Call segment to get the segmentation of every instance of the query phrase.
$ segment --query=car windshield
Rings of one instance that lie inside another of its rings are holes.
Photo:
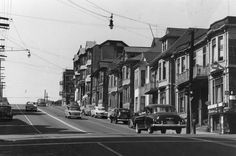
[[[105,110],[105,108],[101,107],[96,109],[103,111]]]
[[[80,107],[69,107],[69,110],[73,110],[80,111]]]
[[[167,112],[165,113],[170,112],[176,112],[175,108],[171,107],[155,107],[149,110],[151,110],[151,113],[155,113],[154,114],[156,113]]]
[[[120,109],[120,112],[125,113],[131,112],[127,109]]]

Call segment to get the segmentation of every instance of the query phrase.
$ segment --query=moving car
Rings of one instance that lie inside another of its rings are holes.
[[[149,106],[145,107],[145,111],[142,115],[135,117],[135,128],[137,133],[141,133],[141,130],[147,130],[149,133],[153,133],[155,131],[160,130],[162,134],[163,133],[166,133],[167,128],[168,129],[175,130],[177,134],[180,134],[182,129],[182,128],[186,127],[184,119],[181,118],[177,113],[174,107],[170,105],[150,104]]]
[[[68,106],[66,106],[65,113],[65,117],[68,118],[81,118],[82,116],[82,112],[79,106],[73,105],[72,106],[70,105]]]
[[[26,111],[37,111],[37,104],[34,102],[27,102],[25,108]]]
[[[6,98],[2,98],[0,102],[0,119],[5,119],[12,120],[13,118],[12,108],[11,108],[10,104],[9,104],[7,99]]]
[[[105,112],[105,108],[100,106],[95,106],[95,108],[91,110],[91,116],[97,118],[107,118],[107,114],[108,114],[106,110]]]
[[[127,124],[129,119],[130,119],[130,110],[125,108],[116,108],[112,110],[110,115],[109,116],[110,122],[113,123],[111,122],[118,123],[120,121],[121,121],[126,124]]]

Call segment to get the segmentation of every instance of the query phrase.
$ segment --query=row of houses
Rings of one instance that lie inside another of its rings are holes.
[[[229,16],[211,24],[209,28],[205,29],[201,28],[167,28],[165,35],[160,38],[154,38],[150,47],[144,47],[130,46],[122,41],[112,40],[108,40],[100,44],[88,40],[84,48],[81,46],[78,52],[74,57],[74,81],[75,91],[74,96],[76,101],[81,105],[95,105],[104,106],[107,110],[114,107],[123,108],[128,108],[133,112],[141,112],[147,104],[164,104],[173,105],[181,116],[186,118],[188,110],[199,126],[208,124],[210,132],[227,133],[236,133],[236,70],[236,17]]]

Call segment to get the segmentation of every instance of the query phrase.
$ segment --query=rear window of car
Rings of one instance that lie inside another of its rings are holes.
[[[96,108],[99,110],[105,110],[105,108]]]
[[[120,109],[120,112],[124,112],[125,113],[130,111],[127,109]]]
[[[70,107],[67,109],[72,110],[76,110],[80,111],[80,107]]]
[[[154,113],[166,112],[164,113],[171,112],[176,112],[175,108],[171,107],[152,107],[154,108],[150,109],[151,113],[152,113],[156,114]]]

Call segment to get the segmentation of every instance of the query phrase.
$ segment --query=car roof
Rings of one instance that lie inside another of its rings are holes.
[[[174,106],[166,104],[148,104],[150,105],[146,106],[146,108],[150,108],[159,107],[164,107],[162,108],[167,107],[171,107],[176,108]]]

